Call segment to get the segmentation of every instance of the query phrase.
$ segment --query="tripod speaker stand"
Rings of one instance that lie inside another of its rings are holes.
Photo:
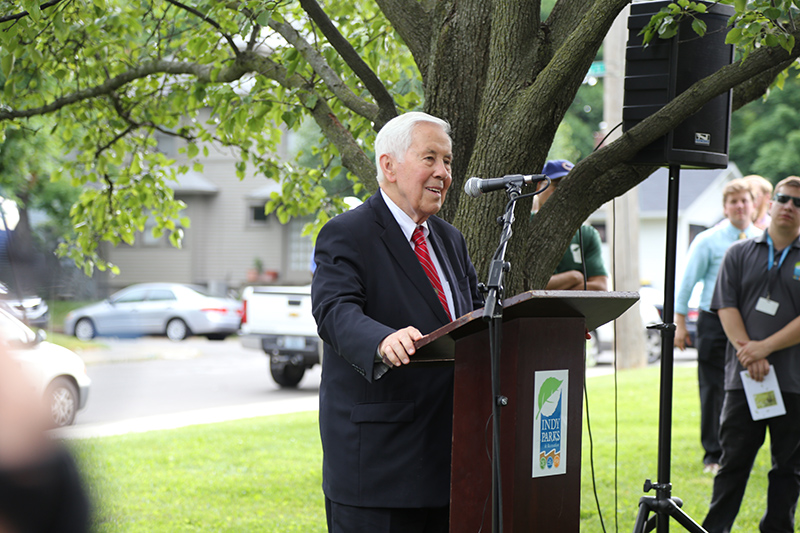
[[[669,173],[664,302],[662,314],[663,323],[652,327],[660,329],[662,343],[661,348],[661,364],[658,451],[658,481],[654,483],[647,479],[644,485],[644,493],[655,488],[656,496],[643,496],[639,502],[639,509],[633,532],[643,533],[657,528],[658,533],[669,533],[669,517],[673,518],[689,532],[698,533],[708,533],[681,509],[682,501],[671,494],[672,488],[670,480],[671,458],[671,439],[674,345],[675,327],[673,322],[674,316],[675,275],[679,181],[680,177],[680,165],[670,165]]]

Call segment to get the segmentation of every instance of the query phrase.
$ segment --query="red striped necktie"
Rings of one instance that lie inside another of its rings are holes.
[[[452,320],[446,296],[443,290],[442,285],[429,253],[425,239],[422,226],[417,226],[412,235],[412,240],[415,244],[414,250],[442,305],[450,320]]]

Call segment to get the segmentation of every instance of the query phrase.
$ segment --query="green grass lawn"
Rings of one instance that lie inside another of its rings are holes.
[[[269,417],[123,436],[72,442],[96,504],[96,532],[168,532],[189,531],[216,532],[325,532],[324,504],[321,489],[321,455],[316,412]],[[656,480],[659,369],[650,368],[618,373],[618,428],[615,433],[614,410],[614,375],[591,378],[588,383],[589,409],[593,446],[590,445],[584,416],[581,505],[581,532],[603,532],[595,502],[590,463],[594,464],[597,492],[606,531],[632,531],[645,478]],[[702,473],[702,453],[699,442],[699,411],[695,367],[680,367],[675,372],[671,479],[674,495],[684,500],[686,512],[700,523],[704,517],[711,494],[712,476]],[[768,451],[764,449],[757,460],[735,529],[744,532],[755,532],[765,504]],[[683,530],[676,522],[671,523],[675,531]]]

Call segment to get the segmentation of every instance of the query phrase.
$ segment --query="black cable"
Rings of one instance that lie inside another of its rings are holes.
[[[618,486],[619,442],[618,437],[619,433],[618,418],[618,392],[617,341],[616,320],[614,323],[614,344],[613,348],[614,354],[613,368],[614,380],[614,499],[615,531],[618,533],[619,529],[618,517],[619,513],[618,492]],[[614,215],[614,220],[612,232],[612,246],[611,255],[615,258],[615,253],[617,237],[616,232],[616,219]],[[615,288],[616,286],[616,261],[613,261],[614,270],[612,274]],[[616,214],[616,203],[614,198],[612,201],[612,212]]]
[[[587,273],[585,262],[585,255],[583,237],[583,223],[579,228],[578,232],[579,240],[579,251],[580,255],[583,278],[584,290],[588,290],[587,287],[588,286]]]
[[[586,368],[584,364],[584,394],[586,410],[587,431],[589,438],[589,444],[590,466],[593,492],[602,530],[605,533],[606,531],[600,505],[596,482],[596,477],[594,465],[594,450],[593,437],[591,429],[589,405],[588,393],[588,389],[586,386]]]

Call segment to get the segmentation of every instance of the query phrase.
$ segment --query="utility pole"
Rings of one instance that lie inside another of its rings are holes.
[[[606,234],[611,253],[611,275],[614,291],[638,291],[640,287],[639,258],[639,219],[638,188],[634,188],[608,204]],[[607,130],[621,123],[624,88],[624,71],[629,5],[620,13],[604,41],[604,59],[606,70],[604,81],[604,119]],[[615,347],[617,359],[617,368],[623,369],[640,367],[646,365],[645,331],[637,303],[615,321]],[[621,127],[615,130],[605,142],[609,143],[621,135]]]

